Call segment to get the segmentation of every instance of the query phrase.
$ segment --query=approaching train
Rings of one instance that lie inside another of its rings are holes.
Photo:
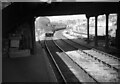
[[[46,32],[45,35],[47,37],[52,37],[54,35],[54,31],[48,31],[50,32]]]

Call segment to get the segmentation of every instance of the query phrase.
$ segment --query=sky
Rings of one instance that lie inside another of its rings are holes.
[[[70,19],[68,20],[79,19],[86,19],[86,18],[85,14],[80,14],[82,15],[69,15],[57,16],[52,16],[48,17],[52,23],[52,21],[64,20],[66,20]]]

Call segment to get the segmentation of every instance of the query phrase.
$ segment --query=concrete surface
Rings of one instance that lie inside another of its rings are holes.
[[[56,79],[50,64],[48,59],[46,55],[44,50],[43,50],[41,46],[37,41],[36,43],[36,50],[35,55],[33,55],[26,57],[10,58],[3,58],[2,61],[3,61],[2,64],[2,82],[56,82]]]

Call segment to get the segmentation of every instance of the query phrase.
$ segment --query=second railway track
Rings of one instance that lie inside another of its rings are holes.
[[[91,49],[82,45],[80,45],[80,44],[73,41],[69,39],[65,40],[61,38],[61,40],[62,40],[72,46],[76,48],[76,49],[80,49],[78,50],[87,54],[95,59],[98,59],[96,60],[100,61],[110,67],[116,70],[117,71],[119,71],[120,69],[120,59],[112,55],[108,54],[104,52],[93,48]],[[85,47],[84,48],[83,50],[79,47],[83,47],[81,48]],[[76,45],[78,46],[75,46]]]
[[[68,49],[65,50],[65,47],[62,45],[64,43],[65,46],[65,42],[66,44],[67,45],[68,45],[74,48],[75,49],[71,49],[73,50],[77,49],[75,50],[79,49],[78,50],[77,52],[82,55],[84,54],[84,57],[89,58],[88,60],[92,59],[92,61],[93,61],[98,65],[102,67],[101,70],[105,71],[104,72],[100,71],[103,73],[105,73],[109,75],[109,76],[113,76],[113,78],[109,79],[106,78],[106,80],[104,80],[101,78],[103,80],[99,80],[99,78],[97,78],[97,75],[95,78],[96,80],[96,77],[99,82],[115,82],[119,81],[120,78],[118,77],[119,67],[116,67],[116,64],[112,64],[112,66],[110,63],[106,62],[106,60],[103,61],[102,59],[98,58],[100,56],[96,57],[94,56],[97,56],[92,54],[91,56],[91,53],[86,52],[88,51],[84,51],[75,47],[76,46],[72,46],[74,45],[69,43],[70,42],[66,42],[65,41],[61,44],[60,42],[56,44],[60,44],[58,45],[62,47],[62,49],[64,49],[65,51],[69,51],[69,49],[71,48],[67,47]],[[81,65],[79,65],[85,68],[87,68],[86,71],[88,70],[88,73],[89,71],[92,75],[94,79],[95,73],[93,75],[93,72],[90,72],[87,67],[91,67],[93,66],[86,66],[86,67]],[[109,73],[105,72],[107,71],[111,73]],[[61,41],[63,41],[62,38]],[[81,62],[77,63],[80,64],[80,63]],[[110,75],[113,74],[115,75]],[[102,69],[103,68],[105,69]],[[114,77],[115,76],[117,77]]]

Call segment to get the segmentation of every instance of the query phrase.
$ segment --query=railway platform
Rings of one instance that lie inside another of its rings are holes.
[[[3,58],[2,63],[2,80],[3,84],[5,82],[9,82],[7,83],[12,82],[36,82],[34,83],[39,82],[56,82],[56,78],[53,71],[48,59],[48,58],[45,52],[42,48],[40,44],[37,42],[36,41],[35,55],[31,55],[26,57],[8,58]]]

